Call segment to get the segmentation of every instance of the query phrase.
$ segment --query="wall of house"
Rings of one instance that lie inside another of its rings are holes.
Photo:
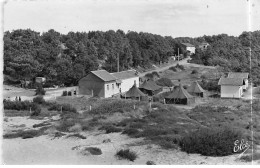
[[[221,85],[221,97],[224,98],[241,98],[243,92],[242,87],[243,86],[233,86],[225,85]]]
[[[248,79],[243,80],[245,81],[245,86],[244,84],[243,89],[247,89],[249,84],[248,83]]]
[[[90,73],[87,76],[80,79],[79,84],[79,94],[84,95],[92,95],[93,92],[93,96],[104,97],[105,97],[104,86],[105,82],[99,78],[94,75]]]
[[[195,54],[195,47],[186,47],[186,50],[190,51],[191,54]]]
[[[136,86],[139,87],[139,77],[138,76],[136,77],[125,79],[123,79],[121,85],[121,90],[122,94],[124,92],[127,92],[134,84],[136,80]]]
[[[114,95],[119,93],[120,87],[120,86],[116,84],[116,81],[112,81],[108,82],[105,82],[104,88],[105,92],[105,96],[104,96],[105,98],[112,97]]]

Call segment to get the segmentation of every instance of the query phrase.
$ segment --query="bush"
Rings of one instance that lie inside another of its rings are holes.
[[[117,132],[121,132],[123,130],[120,128],[118,128],[111,125],[107,125],[100,127],[99,130],[105,130],[106,132],[106,134]]]
[[[67,96],[68,95],[67,91],[63,91],[62,96]]]
[[[176,67],[177,68],[183,70],[185,70],[184,66],[182,65],[177,64]]]
[[[238,140],[242,139],[242,133],[233,129],[229,128],[213,128],[209,129],[202,129],[198,131],[192,133],[181,138],[179,144],[182,150],[188,153],[198,153],[207,156],[226,156],[232,154],[233,154],[234,143],[237,139]]]
[[[198,74],[198,71],[196,70],[192,70],[191,74]]]
[[[177,71],[176,67],[173,66],[168,69],[171,70],[175,72]]]
[[[152,73],[149,73],[145,74],[145,77],[149,79],[153,79],[153,77],[154,77]]]
[[[101,155],[102,153],[101,149],[94,147],[88,147],[83,150],[90,152],[92,155]]]
[[[172,81],[170,79],[166,78],[161,78],[157,80],[156,83],[157,85],[161,86],[172,87],[173,85]]]
[[[220,86],[218,84],[218,80],[212,80],[208,81],[206,80],[202,80],[202,82],[199,82],[199,83],[203,89],[210,91],[213,91],[220,92]]]
[[[137,129],[133,128],[129,128],[125,129],[122,133],[123,134],[127,134],[129,136],[134,136],[138,134],[139,132]]]
[[[36,104],[36,105],[32,107],[33,112],[32,112],[31,116],[39,116],[41,112],[41,110],[40,106]]]
[[[157,77],[160,78],[160,74],[159,76],[158,72],[154,71],[152,73],[153,77]]]
[[[33,102],[39,104],[44,104],[45,102],[45,98],[44,100],[43,96],[38,96],[34,98],[33,97]]]
[[[33,112],[34,113],[30,114],[36,116],[40,114],[41,110],[40,106],[37,104],[33,102],[34,103],[32,103],[28,101],[15,101],[5,100],[4,103],[4,109],[11,110],[16,110],[20,111],[23,110],[27,110],[29,111],[30,109],[30,107]]]
[[[36,92],[36,95],[45,95],[45,91],[46,92],[42,86],[42,84],[38,84],[38,85],[35,92]]]
[[[248,162],[252,162],[254,160],[260,160],[260,153],[254,153],[250,155],[245,155],[241,157],[240,158],[241,161]]]
[[[121,150],[117,152],[115,156],[116,156],[120,159],[126,159],[132,161],[133,161],[137,158],[137,154],[135,152],[128,150],[130,149],[124,149],[126,150],[122,149]]]
[[[152,161],[148,161],[147,160],[146,165],[156,165],[156,163]]]
[[[59,104],[53,103],[53,105],[52,103],[48,109],[50,111],[55,111],[70,112],[77,113],[77,109],[69,104]]]
[[[74,134],[72,134],[67,136],[67,138],[72,137],[76,137],[82,139],[86,139],[86,137],[78,133]]]
[[[19,130],[19,131],[15,133],[5,134],[3,136],[4,139],[11,139],[21,137],[23,139],[31,138],[41,136],[44,132],[46,129],[47,128],[42,128],[38,130],[28,130],[22,131],[24,130]]]

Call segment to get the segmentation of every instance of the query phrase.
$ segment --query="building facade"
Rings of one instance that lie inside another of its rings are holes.
[[[222,86],[221,87],[221,98],[241,98],[243,94],[243,85],[245,84],[243,79],[241,78],[220,78],[218,85]]]

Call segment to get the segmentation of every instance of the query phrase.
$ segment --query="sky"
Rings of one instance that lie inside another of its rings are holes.
[[[205,35],[215,35],[224,33],[230,35],[238,36],[244,31],[254,31],[260,29],[260,10],[260,0],[137,0],[62,0],[25,0],[21,1],[17,0],[7,0],[3,6],[3,27],[4,31],[11,31],[17,29],[25,29],[29,28],[39,32],[45,32],[52,29],[64,34],[73,31],[84,32],[101,30],[102,31],[122,29],[125,32],[129,31],[147,32],[164,36],[181,37],[197,37]]]

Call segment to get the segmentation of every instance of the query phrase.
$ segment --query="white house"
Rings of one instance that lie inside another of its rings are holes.
[[[186,51],[189,51],[191,55],[192,54],[195,54],[195,46],[189,43],[180,43],[185,47]]]
[[[127,92],[135,83],[137,88],[138,86],[139,88],[139,77],[136,72],[135,70],[126,70],[128,71],[124,71],[113,73],[110,74],[114,76],[117,78],[117,79],[121,81],[121,83],[120,88],[122,93]]]
[[[245,81],[241,78],[220,78],[218,84],[219,85],[221,85],[221,98],[241,98],[241,97],[243,93],[243,86],[245,85]]]
[[[120,93],[121,92],[125,92],[129,90],[134,84],[135,82],[137,87],[139,86],[139,77],[136,73],[136,72],[131,70],[114,73],[110,73],[105,70],[98,70],[96,71],[92,71],[86,76],[79,80],[79,94],[84,95],[89,95],[101,97],[106,98],[111,97]]]
[[[229,72],[228,74],[228,78],[242,78],[244,80],[245,84],[244,83],[243,88],[245,91],[248,87],[248,79],[249,73],[243,73],[233,72]]]

